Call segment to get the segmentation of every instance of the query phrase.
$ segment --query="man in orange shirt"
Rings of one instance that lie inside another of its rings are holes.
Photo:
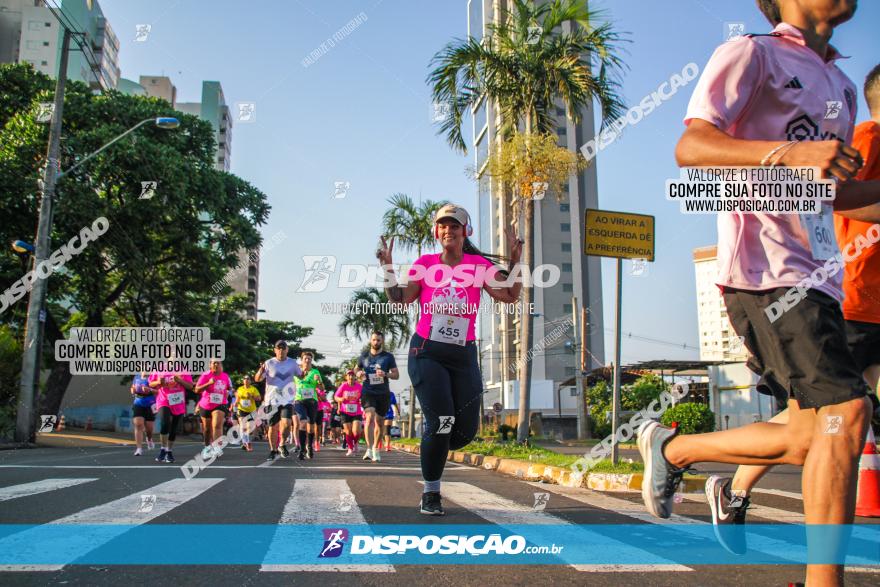
[[[874,426],[880,417],[880,403],[877,398],[880,381],[880,246],[857,246],[857,241],[864,241],[866,233],[876,224],[880,223],[880,205],[876,204],[863,208],[845,211],[834,211],[835,231],[839,247],[845,258],[854,257],[845,264],[843,281],[844,299],[842,307],[845,320],[848,347],[865,379],[875,393],[869,396],[874,406]],[[716,537],[725,548],[736,555],[746,552],[744,525],[751,490],[772,466],[750,465],[738,467],[734,478],[711,475],[706,483],[706,492],[711,511]],[[864,93],[872,118],[855,127],[852,144],[862,155],[864,164],[855,179],[864,181],[880,179],[880,64],[865,77]],[[784,410],[769,421],[782,424],[788,421],[788,411]],[[757,387],[760,392],[772,395],[771,386],[761,379]],[[853,253],[861,248],[859,255]]]

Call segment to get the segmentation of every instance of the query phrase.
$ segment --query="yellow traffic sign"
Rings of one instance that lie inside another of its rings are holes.
[[[598,256],[618,258],[640,258],[654,262],[654,216],[590,209],[585,211],[584,254]]]

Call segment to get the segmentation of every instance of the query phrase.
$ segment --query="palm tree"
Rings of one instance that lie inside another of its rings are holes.
[[[416,205],[410,196],[402,193],[396,193],[387,199],[390,207],[383,216],[383,222],[386,236],[395,237],[395,243],[406,249],[416,249],[418,256],[421,256],[423,247],[427,247],[433,243],[433,215],[444,203],[427,200]]]
[[[436,102],[448,105],[450,111],[438,130],[455,150],[466,152],[467,147],[461,130],[465,114],[478,105],[484,97],[495,104],[502,117],[501,140],[521,131],[526,135],[555,133],[554,100],[561,100],[575,121],[597,100],[601,108],[603,127],[619,117],[626,108],[618,93],[617,75],[624,65],[617,55],[617,43],[623,39],[608,23],[597,24],[599,13],[589,10],[586,0],[553,0],[541,3],[525,0],[511,0],[506,5],[512,7],[499,22],[488,26],[488,33],[482,41],[472,38],[453,41],[434,56],[428,80]],[[518,441],[525,442],[528,438],[531,362],[525,359],[532,342],[533,324],[531,315],[523,313],[520,325],[519,410]],[[533,200],[525,194],[517,194],[525,224],[519,228],[524,241],[522,262],[531,270],[533,263]],[[532,302],[532,291],[525,287],[522,300],[525,308]]]
[[[409,314],[391,313],[373,313],[369,311],[371,303],[375,307],[386,306],[389,301],[383,289],[371,287],[356,290],[351,296],[350,303],[352,307],[361,307],[364,311],[358,311],[350,310],[345,313],[339,323],[339,332],[344,336],[348,336],[350,332],[354,337],[369,339],[372,330],[378,330],[383,332],[385,336],[385,347],[392,352],[405,344],[410,338],[412,334],[412,328]]]

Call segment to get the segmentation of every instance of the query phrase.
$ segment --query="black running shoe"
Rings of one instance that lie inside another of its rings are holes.
[[[309,446],[307,450],[306,457],[309,459],[313,459],[314,457],[314,450],[312,446]]]
[[[166,452],[166,448],[161,448],[159,454],[156,456],[155,461],[158,462],[164,462]]]
[[[420,509],[421,514],[437,516],[445,515],[441,502],[441,496],[439,492],[426,492],[422,494]]]
[[[167,463],[174,463],[175,461],[174,457],[171,451],[166,451],[165,455],[164,456],[164,462]]]
[[[744,524],[749,501],[747,496],[732,495],[731,490],[732,479],[713,475],[706,480],[705,490],[710,508],[714,532],[719,542],[725,549],[733,554],[742,555],[746,553],[747,549]]]
[[[282,445],[280,451],[280,453],[282,458],[286,458],[289,456],[289,452],[286,446],[287,445]]]
[[[303,461],[301,460],[305,460],[306,456],[304,451],[300,450],[298,454],[298,460]]]
[[[269,454],[267,457],[266,461],[274,461],[276,457],[276,451],[272,450],[270,450]]]

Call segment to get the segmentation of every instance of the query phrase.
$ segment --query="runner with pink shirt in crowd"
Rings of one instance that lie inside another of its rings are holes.
[[[442,248],[442,253],[422,255],[410,269],[406,286],[397,285],[394,279],[392,254],[394,241],[387,242],[382,236],[382,247],[376,254],[390,279],[386,286],[386,294],[390,302],[409,304],[419,299],[420,318],[409,348],[408,372],[423,412],[423,431],[420,448],[420,458],[424,486],[419,512],[426,515],[443,515],[440,491],[441,479],[449,451],[458,449],[471,442],[478,430],[480,417],[480,398],[483,392],[475,333],[475,322],[483,290],[500,303],[513,303],[519,300],[522,284],[520,280],[507,279],[507,273],[489,259],[501,261],[506,259],[481,253],[468,239],[473,231],[469,214],[461,207],[449,204],[441,207],[434,216],[434,235]],[[506,230],[510,267],[519,263],[523,242]]]
[[[332,404],[327,399],[327,394],[319,394],[319,401],[318,408],[322,419],[320,439],[317,441],[321,444],[326,444],[327,440],[327,434],[330,428],[330,418],[332,410]]]
[[[362,388],[361,384],[355,381],[355,374],[354,370],[348,370],[345,377],[345,381],[338,387],[334,396],[339,406],[338,410],[341,418],[344,432],[344,443],[347,447],[346,457],[356,453],[358,442],[361,432],[360,428],[363,415],[361,404],[361,396]]]
[[[222,369],[222,362],[218,360],[211,360],[209,369],[200,376],[195,386],[195,392],[201,394],[198,404],[199,413],[202,421],[204,448],[202,452],[203,459],[208,460],[213,456],[219,458],[223,453],[222,448],[212,446],[213,442],[223,436],[223,425],[228,413],[228,393],[232,386],[230,379]]]
[[[191,374],[185,371],[179,372],[162,371],[151,373],[148,380],[151,388],[158,390],[156,404],[161,425],[161,446],[160,451],[156,458],[156,462],[174,463],[172,448],[181,422],[186,412],[186,403],[185,392],[193,390],[193,382]]]

